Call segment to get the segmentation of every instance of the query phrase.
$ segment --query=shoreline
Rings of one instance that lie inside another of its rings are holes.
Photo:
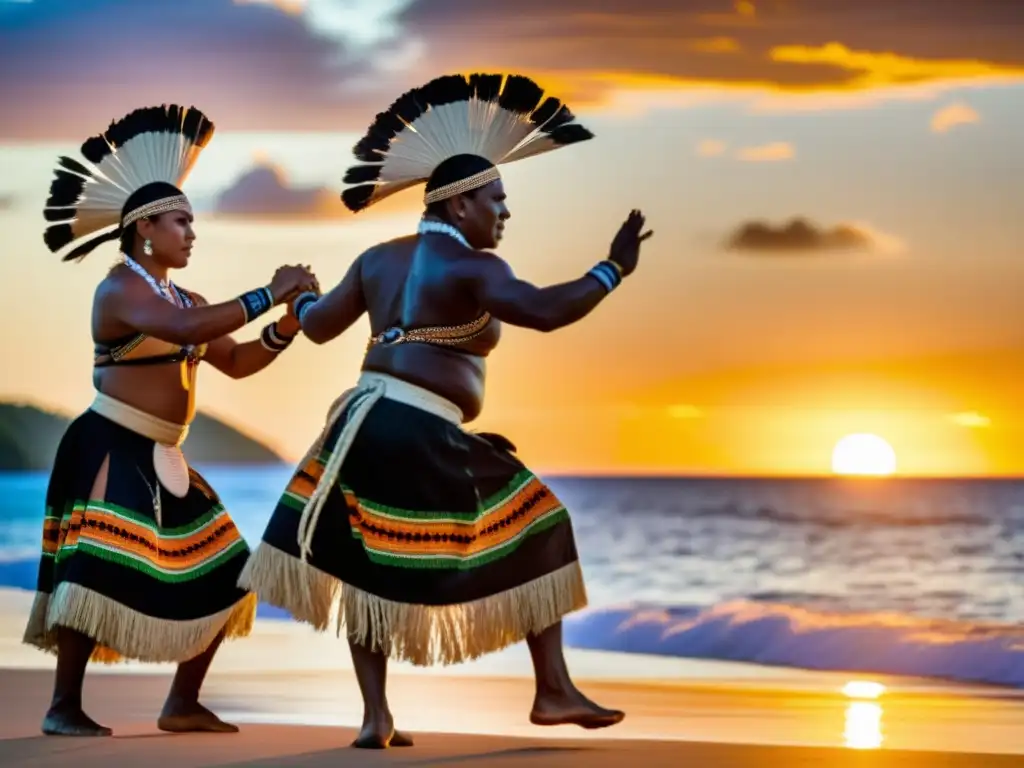
[[[895,482],[934,483],[1024,483],[1024,474],[895,474],[886,476],[846,475],[827,472],[796,474],[775,474],[668,472],[659,469],[647,470],[641,469],[619,470],[604,469],[586,470],[547,470],[538,467],[536,474],[548,481],[568,481],[579,480],[617,482],[626,481],[680,481],[794,483],[809,482],[833,482],[869,486]],[[292,471],[301,456],[291,459],[269,460],[261,462],[234,460],[196,462],[196,467],[203,472],[230,470],[263,470],[269,467]],[[22,476],[48,477],[51,470],[47,467],[38,469],[0,468],[0,479]],[[277,452],[275,448],[250,436],[212,413],[203,411],[206,416],[217,420],[268,450]]]
[[[948,678],[857,670],[819,669],[787,665],[586,648],[566,644],[565,654],[575,678],[602,684],[629,683],[673,688],[683,686],[687,688],[732,686],[750,690],[791,691],[809,695],[834,694],[852,680],[876,682],[901,695],[949,695],[988,699],[1024,700],[1024,689],[1011,684],[983,683]],[[331,630],[320,632],[285,615],[257,616],[251,636],[226,642],[213,663],[211,674],[265,673],[272,658],[270,670],[280,673],[340,672],[352,670],[347,644]],[[55,657],[21,643],[21,632],[35,593],[23,589],[0,586],[0,669],[52,670]],[[532,665],[524,642],[459,666],[418,667],[402,662],[389,664],[389,674],[464,679],[532,679]],[[173,667],[163,664],[129,661],[112,665],[90,664],[90,674],[156,675],[171,674]]]

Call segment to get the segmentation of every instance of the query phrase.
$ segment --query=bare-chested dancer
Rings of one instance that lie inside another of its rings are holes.
[[[586,605],[586,594],[569,514],[555,494],[515,456],[515,447],[503,436],[467,432],[462,426],[481,414],[486,358],[498,343],[501,322],[548,332],[583,319],[637,267],[645,219],[633,210],[614,238],[607,257],[574,281],[541,289],[516,278],[507,263],[489,251],[498,245],[510,215],[498,164],[592,138],[558,99],[545,99],[538,85],[519,75],[445,76],[403,96],[373,124],[354,152],[365,163],[349,170],[345,181],[360,184],[344,191],[345,204],[357,211],[417,182],[426,182],[426,211],[416,234],[381,244],[358,257],[340,284],[324,297],[299,296],[294,309],[309,340],[321,344],[337,337],[368,312],[372,333],[359,382],[332,406],[323,432],[296,470],[240,583],[319,629],[326,629],[338,597],[364,702],[364,720],[356,747],[410,746],[412,740],[394,727],[385,692],[388,657],[422,664],[462,662],[526,639],[536,672],[536,693],[530,717],[538,725],[574,724],[597,729],[619,723],[625,713],[596,705],[573,685],[562,651],[561,617]]]

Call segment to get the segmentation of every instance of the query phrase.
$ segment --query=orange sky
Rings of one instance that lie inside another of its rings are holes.
[[[923,0],[855,4],[833,0],[739,3],[698,0],[684,14],[670,1],[521,3],[512,17],[495,5],[445,0],[376,0],[354,16],[332,3],[177,0],[176,24],[195,31],[194,40],[136,34],[171,4],[98,0],[86,9],[67,0],[0,5],[0,99],[8,108],[0,116],[0,218],[8,257],[0,266],[0,286],[10,317],[31,318],[32,333],[9,334],[0,345],[9,365],[0,397],[25,398],[74,412],[91,399],[87,318],[92,288],[116,253],[108,246],[79,265],[62,264],[42,247],[40,210],[54,160],[131,107],[175,99],[197,103],[218,123],[218,132],[186,186],[199,209],[197,255],[178,281],[211,297],[229,297],[265,281],[279,263],[302,257],[331,285],[364,247],[412,228],[419,210],[416,192],[405,193],[372,216],[351,217],[337,199],[350,145],[367,122],[407,86],[448,70],[502,68],[530,73],[569,102],[596,140],[505,169],[513,217],[502,252],[520,275],[539,283],[571,279],[600,259],[626,211],[643,206],[656,233],[636,274],[585,322],[548,336],[511,328],[490,363],[486,412],[477,427],[506,431],[527,461],[543,471],[786,474],[827,473],[832,445],[847,432],[875,431],[893,444],[902,474],[976,475],[1024,473],[1024,409],[1016,392],[1024,367],[1020,199],[1024,199],[1024,151],[1019,132],[1024,101],[1024,9],[987,0],[938,12]],[[201,404],[297,457],[315,435],[326,407],[358,372],[366,323],[326,348],[299,341],[270,371],[239,383],[208,369],[201,383]],[[116,58],[94,33],[113,30],[125,44]],[[44,57],[40,41],[57,36],[65,45]]]

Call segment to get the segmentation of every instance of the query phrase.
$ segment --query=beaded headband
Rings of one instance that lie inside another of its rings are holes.
[[[127,213],[121,221],[121,229],[123,230],[133,223],[141,219],[172,211],[183,210],[191,212],[191,208],[188,198],[182,194],[162,199],[141,206]]]
[[[532,79],[519,75],[483,74],[441,76],[400,96],[386,111],[381,113],[352,151],[360,164],[348,168],[343,183],[353,185],[342,192],[342,200],[350,210],[358,212],[401,190],[427,181],[435,169],[447,159],[464,153],[483,157],[495,166],[425,193],[426,205],[478,188],[500,178],[497,166],[593,138],[593,133],[577,123],[570,109],[555,97],[548,96]]]
[[[495,166],[484,170],[468,177],[436,188],[425,193],[424,198],[424,204],[428,205],[480,188],[501,178],[499,169]]]

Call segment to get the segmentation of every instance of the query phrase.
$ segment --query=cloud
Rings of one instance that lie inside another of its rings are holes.
[[[320,19],[322,30],[313,23],[312,9],[324,5],[314,1],[300,14],[272,4],[239,4],[231,0],[39,0],[26,4],[0,4],[0,104],[17,106],[0,110],[0,139],[82,140],[106,127],[110,121],[140,106],[173,102],[195,105],[207,112],[220,130],[344,129],[354,124],[353,104],[359,111],[359,122],[366,120],[368,100],[358,95],[371,75],[377,85],[388,85],[387,74],[378,72],[373,61],[394,55],[404,44],[381,36],[370,53],[361,46],[359,29],[339,29]],[[355,0],[356,4],[373,6],[381,0]]]
[[[707,139],[702,141],[697,145],[696,150],[697,155],[704,157],[708,157],[719,156],[725,153],[727,146],[726,142],[714,139]]]
[[[764,145],[744,147],[738,149],[735,156],[738,160],[749,162],[776,162],[791,159],[795,156],[795,148],[789,142],[773,142]]]
[[[306,0],[234,0],[235,5],[245,5],[249,4],[256,5],[266,5],[274,7],[286,13],[293,15],[300,15],[305,11],[306,5]]]
[[[766,222],[754,221],[744,223],[738,227],[726,241],[727,249],[759,253],[796,254],[821,253],[835,251],[891,251],[898,247],[897,241],[890,236],[884,235],[864,225],[840,224],[831,228],[825,228],[801,218],[794,218],[787,223],[776,226]]]
[[[232,184],[217,195],[211,206],[212,213],[219,218],[242,218],[279,223],[283,221],[332,221],[352,219],[354,215],[341,203],[339,191],[321,186],[296,186],[289,181],[284,169],[266,159],[259,158],[253,167],[237,178]],[[414,192],[386,200],[359,215],[360,220],[375,216],[422,208],[422,201]]]
[[[397,17],[415,1],[413,0],[234,0],[236,5],[261,5],[270,6],[290,15],[301,17],[311,30],[318,34],[337,40],[347,46],[362,49],[398,38],[403,33]]]
[[[718,36],[720,37],[705,38],[690,40],[686,42],[687,47],[693,51],[705,53],[734,53],[739,51],[741,47],[738,41],[732,37]]]
[[[963,3],[903,0],[898,3],[851,3],[847,0],[798,0],[730,3],[725,0],[560,0],[519,0],[515,4],[457,0],[83,0],[38,0],[0,5],[0,103],[18,107],[0,111],[0,139],[80,140],[136,106],[177,101],[207,109],[221,130],[361,130],[370,118],[405,89],[443,71],[523,71],[568,100],[576,111],[653,104],[672,106],[710,100],[743,99],[759,110],[859,105],[877,98],[922,98],[962,85],[1024,82],[1024,3],[984,0]]]
[[[13,209],[15,207],[16,201],[15,197],[11,195],[0,194],[0,211],[5,211]]]
[[[936,6],[931,0],[902,0],[898,3],[851,3],[846,0],[826,0],[727,4],[721,0],[693,0],[685,5],[671,0],[563,0],[520,0],[513,11],[503,4],[458,0],[420,0],[400,16],[406,29],[431,41],[442,38],[459,43],[430,49],[426,61],[443,70],[485,67],[525,71],[547,81],[579,105],[614,103],[617,92],[642,90],[658,103],[679,90],[708,98],[768,98],[767,105],[777,108],[791,99],[800,104],[810,96],[857,97],[886,95],[904,98],[923,89],[1024,80],[1024,4],[988,0]]]
[[[667,407],[668,416],[673,419],[682,420],[689,420],[703,418],[704,412],[698,407],[691,404],[675,404]]]
[[[976,123],[980,122],[980,116],[971,106],[961,103],[954,103],[940,109],[933,115],[930,125],[932,131],[936,133],[945,133],[956,126]]]
[[[776,162],[792,159],[796,154],[795,146],[788,142],[772,142],[761,145],[738,147],[733,154],[734,159],[747,162]],[[705,139],[698,143],[695,149],[697,155],[703,157],[719,157],[724,155],[728,149],[728,144],[722,140],[714,139]]]
[[[983,414],[973,411],[968,412],[964,412],[949,414],[948,418],[953,423],[964,428],[981,429],[991,427],[991,419]]]
[[[734,11],[741,17],[752,17],[756,16],[756,8],[755,3],[750,0],[737,0],[734,3]]]
[[[239,177],[217,196],[212,210],[216,215],[228,217],[249,217],[303,220],[318,220],[342,218],[346,210],[340,202],[338,194],[324,187],[297,187],[290,184],[283,169],[264,160]]]
[[[918,58],[887,51],[881,52],[853,49],[836,41],[819,46],[795,45],[774,46],[769,51],[769,57],[773,62],[803,65],[819,65],[846,73],[846,85],[851,88],[924,82],[947,79],[954,80],[966,80],[974,78],[990,78],[1009,73],[1005,67],[993,62],[970,58]]]

